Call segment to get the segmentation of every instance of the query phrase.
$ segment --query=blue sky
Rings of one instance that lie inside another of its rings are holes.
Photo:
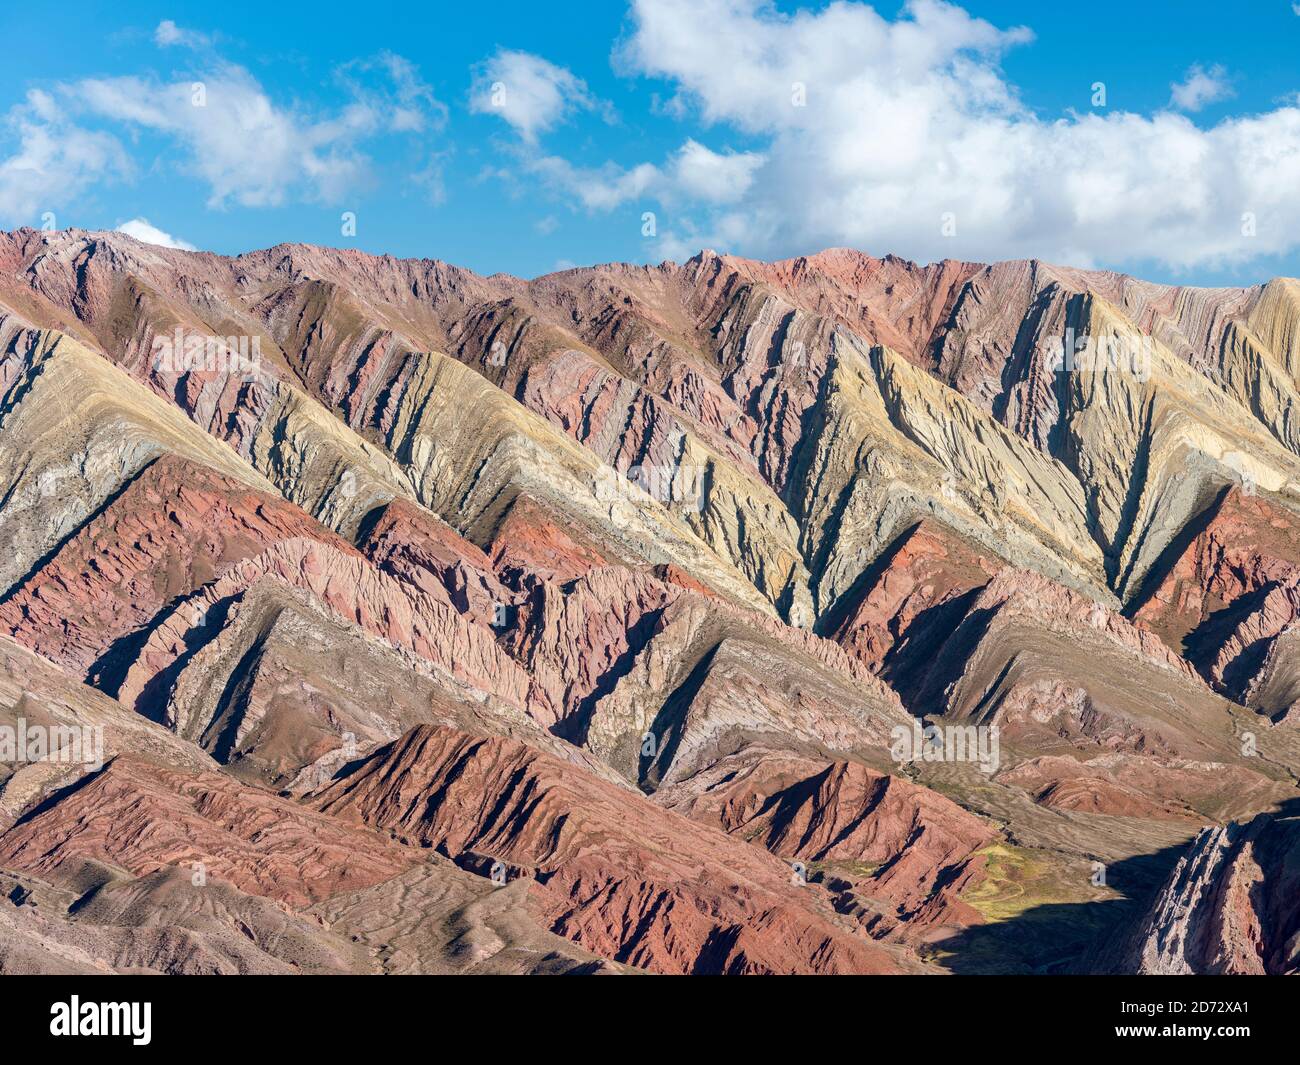
[[[532,276],[571,264],[684,258],[702,246],[771,259],[843,244],[918,259],[1039,257],[1189,283],[1241,283],[1300,271],[1299,17],[1290,0],[1256,0],[1226,13],[1220,4],[1094,1],[1083,7],[1023,2],[780,4],[743,0],[648,0],[539,4],[136,4],[5,5],[0,27],[10,44],[0,77],[0,224],[105,229],[143,220],[176,241],[229,254],[292,240],[443,259],[475,269]]]

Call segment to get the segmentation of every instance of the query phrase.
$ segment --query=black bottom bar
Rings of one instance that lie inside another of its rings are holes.
[[[551,1055],[630,1045],[736,1053],[760,1037],[769,1053],[807,1054],[855,1046],[879,1052],[889,1039],[930,1053],[1015,1045],[1076,1053],[1106,1046],[1177,1047],[1180,1055],[1199,1045],[1218,1055],[1261,1039],[1281,1040],[1291,1029],[1296,987],[1280,979],[1212,978],[952,977],[948,978],[645,978],[592,980],[480,978],[115,978],[12,977],[0,982],[10,1060],[23,1048],[93,1050],[110,1044],[130,1055],[198,1049],[217,1055],[289,1051],[393,1053],[414,1041],[434,1059],[472,1042],[513,1056],[530,1045]],[[126,1035],[67,1035],[75,996],[78,1034],[96,1026]],[[139,1035],[147,1015],[147,1044]]]

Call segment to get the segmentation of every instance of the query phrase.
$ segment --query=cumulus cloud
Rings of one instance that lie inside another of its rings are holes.
[[[601,105],[590,93],[584,81],[565,68],[558,66],[539,56],[527,52],[500,49],[479,68],[471,90],[470,110],[475,113],[496,114],[509,124],[529,144],[535,143],[539,135],[553,128],[574,111],[599,109]]]
[[[591,211],[607,211],[651,194],[662,183],[662,172],[656,165],[645,163],[626,170],[609,162],[599,167],[580,167],[556,155],[521,159],[522,169]]]
[[[371,161],[365,150],[369,138],[417,135],[443,126],[447,112],[411,62],[391,52],[349,63],[334,73],[343,101],[331,110],[277,101],[248,70],[222,59],[209,48],[211,38],[164,19],[153,38],[162,47],[181,45],[196,49],[193,73],[164,80],[153,74],[72,80],[30,95],[5,117],[11,155],[0,143],[0,221],[28,221],[32,212],[71,202],[95,184],[134,172],[124,145],[162,143],[183,171],[200,179],[207,185],[209,206],[274,206],[295,200],[337,203],[372,182]],[[436,174],[432,164],[411,179],[428,187]]]
[[[11,109],[3,121],[9,137],[15,145],[11,155],[0,157],[0,222],[7,225],[40,224],[42,215],[64,208],[97,185],[130,175],[130,161],[119,140],[104,132],[83,130],[71,123],[55,99],[45,92],[32,90],[23,103]]]
[[[178,239],[149,223],[147,219],[141,218],[134,218],[116,227],[116,231],[123,233],[143,242],[169,248],[188,251],[194,251],[199,250],[193,245]]]
[[[363,176],[366,162],[355,146],[359,139],[376,131],[381,119],[367,103],[355,102],[333,116],[311,117],[274,104],[256,80],[244,69],[223,63],[198,80],[170,83],[132,76],[83,80],[62,89],[79,108],[97,118],[160,133],[178,141],[187,152],[186,168],[210,185],[209,206],[221,206],[231,201],[247,206],[273,206],[282,203],[291,192],[335,203]]]
[[[892,21],[863,3],[839,2],[817,11],[784,12],[761,0],[633,0],[632,28],[617,55],[625,72],[667,80],[676,90],[668,111],[698,116],[711,132],[732,130],[752,139],[762,162],[743,167],[743,193],[709,204],[707,170],[686,161],[678,188],[695,187],[698,204],[689,221],[671,218],[661,225],[666,250],[693,239],[756,255],[788,255],[839,244],[921,259],[1042,257],[1084,264],[1157,260],[1175,267],[1233,263],[1288,250],[1300,244],[1300,109],[1289,106],[1200,128],[1172,110],[1143,115],[1102,109],[1050,119],[1031,111],[1000,68],[1003,53],[1033,41],[1027,28],[1000,28],[941,0],[911,0]],[[623,194],[650,195],[662,187],[633,165],[617,173],[570,171],[602,191],[583,202],[618,204]],[[1188,99],[1208,103],[1203,87]]]
[[[689,138],[682,146],[661,164],[643,163],[627,168],[609,162],[597,167],[580,167],[559,156],[538,156],[525,152],[520,157],[521,169],[544,182],[547,186],[591,211],[609,211],[629,203],[652,199],[663,204],[682,205],[690,203],[722,204],[739,201],[752,185],[755,173],[765,160],[761,154],[746,152],[716,152]]]
[[[539,135],[555,127],[573,110],[609,110],[592,96],[584,83],[569,71],[533,54],[502,50],[478,71],[470,100],[471,112],[499,114],[519,135],[519,143],[512,151],[517,163],[516,168],[498,168],[492,173],[508,181],[525,172],[590,211],[609,211],[632,201],[649,197],[664,203],[695,201],[717,204],[737,201],[748,190],[764,160],[762,153],[713,150],[690,137],[663,163],[644,162],[627,168],[610,161],[598,166],[580,166],[562,157],[545,154],[538,145]]]
[[[246,69],[213,57],[194,77],[171,81],[133,76],[81,80],[59,86],[57,93],[68,108],[87,118],[159,134],[182,146],[185,170],[207,182],[210,205],[275,206],[294,198],[336,203],[367,182],[370,162],[361,147],[365,139],[387,133],[411,133],[442,122],[444,110],[407,60],[387,52],[375,60],[347,66],[341,75],[349,100],[336,111],[321,113],[277,103]],[[361,83],[357,75],[377,73],[386,79],[380,88]]]
[[[1183,82],[1171,84],[1171,104],[1181,110],[1196,112],[1213,103],[1229,98],[1233,93],[1224,67],[1216,64],[1207,71],[1199,65],[1194,65],[1188,70]]]
[[[765,162],[763,154],[751,152],[716,152],[692,139],[688,139],[672,160],[670,166],[671,188],[683,196],[710,203],[725,203],[737,201],[746,194],[753,183],[756,172]]]

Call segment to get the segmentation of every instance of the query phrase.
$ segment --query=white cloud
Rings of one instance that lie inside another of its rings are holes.
[[[607,211],[646,196],[663,187],[663,174],[659,167],[647,162],[626,170],[611,163],[598,167],[577,167],[561,157],[550,156],[537,158],[523,158],[522,165],[527,172],[541,179],[551,188],[573,198],[585,208],[594,211]]]
[[[554,127],[575,110],[593,110],[601,107],[584,82],[570,71],[532,53],[501,49],[482,65],[475,78],[470,97],[470,110],[475,113],[496,114],[509,124],[528,144],[535,144],[538,135]]]
[[[710,203],[733,202],[743,197],[753,183],[755,174],[765,161],[761,153],[743,152],[717,153],[692,139],[688,139],[673,159],[670,172],[674,190],[684,196]]]
[[[116,227],[116,231],[123,233],[143,242],[168,248],[189,251],[194,251],[198,250],[195,246],[178,239],[149,223],[147,219],[141,218],[134,218]]]
[[[420,132],[428,128],[439,128],[446,122],[448,109],[435,95],[431,87],[420,78],[418,69],[411,61],[385,50],[372,59],[355,61],[345,65],[340,74],[354,99],[365,102],[373,111],[383,114],[389,130],[396,133]],[[370,89],[355,77],[355,73],[372,74],[377,71],[383,73],[392,84],[392,91],[387,94]]]
[[[161,139],[167,161],[179,157],[181,169],[207,183],[209,206],[275,206],[294,199],[337,203],[371,182],[371,162],[364,150],[368,138],[415,135],[442,127],[447,113],[411,62],[391,52],[348,64],[335,72],[344,102],[333,112],[276,102],[250,72],[210,52],[210,38],[164,19],[153,34],[159,46],[184,45],[201,51],[194,73],[163,81],[152,75],[83,79],[28,93],[25,102],[9,110],[0,127],[0,224],[36,223],[45,212],[67,206],[102,183],[130,176],[134,169],[123,142],[155,148]],[[442,194],[438,155],[428,152],[429,164],[409,177],[435,200]]]
[[[389,133],[411,133],[442,122],[444,111],[408,61],[387,52],[375,61],[351,65],[341,73],[350,98],[336,113],[317,113],[275,103],[257,80],[243,68],[214,59],[194,77],[165,83],[150,77],[125,76],[84,80],[59,86],[58,94],[67,107],[86,117],[157,133],[178,143],[185,152],[184,168],[209,185],[209,206],[220,207],[232,202],[245,206],[274,206],[296,198],[336,203],[369,181],[369,159],[360,148],[365,139]],[[384,73],[392,87],[386,91],[362,86],[349,71]]]
[[[1179,109],[1192,112],[1199,111],[1210,104],[1229,98],[1233,93],[1224,67],[1216,64],[1207,71],[1199,65],[1194,65],[1188,70],[1183,82],[1171,84],[1171,104]]]
[[[210,43],[210,38],[206,35],[195,31],[183,29],[170,19],[164,19],[156,27],[153,36],[154,43],[160,47],[181,46],[195,48],[204,47]]]
[[[695,113],[709,126],[738,131],[757,145],[762,165],[731,163],[739,197],[710,204],[709,161],[683,160],[673,191],[694,190],[698,211],[668,212],[660,227],[666,249],[694,240],[755,255],[790,255],[839,244],[924,259],[1041,257],[1082,264],[1157,260],[1176,267],[1240,262],[1300,246],[1300,108],[1289,106],[1200,128],[1170,110],[1146,115],[1100,110],[1044,119],[1025,105],[1000,68],[1000,54],[1033,38],[1025,29],[1004,30],[939,0],[912,0],[893,21],[862,3],[838,2],[820,10],[786,14],[762,0],[633,0],[633,29],[617,53],[624,70],[668,81],[676,88],[668,113]],[[663,169],[647,163],[616,172],[569,169],[567,176],[589,182],[586,204],[617,203],[626,191],[650,194],[663,187]],[[650,165],[656,180],[634,180]],[[1253,215],[1255,236],[1242,221]]]
[[[24,103],[12,108],[3,122],[16,146],[12,154],[0,158],[0,223],[39,225],[43,214],[67,207],[96,186],[128,175],[132,167],[120,143],[108,133],[83,130],[70,123],[56,101],[44,92],[32,90]]]
[[[316,119],[275,105],[252,76],[239,67],[223,65],[194,82],[163,83],[134,76],[85,80],[63,88],[71,100],[95,117],[142,128],[174,138],[188,150],[187,168],[210,185],[209,206],[221,206],[232,200],[244,206],[271,206],[283,203],[291,192],[335,203],[365,174],[365,160],[355,147],[357,140],[379,128],[379,116],[365,103],[351,104],[336,115]]]
[[[646,162],[626,169],[610,162],[598,167],[579,167],[560,157],[520,153],[520,167],[526,172],[542,180],[547,186],[591,211],[608,211],[630,203],[655,201],[666,204],[681,205],[692,202],[722,204],[740,201],[753,182],[755,173],[764,163],[763,155],[746,152],[716,152],[689,138],[662,166]],[[507,179],[512,176],[508,169],[497,174]]]
[[[609,161],[599,166],[580,166],[562,157],[541,154],[537,136],[555,127],[575,110],[608,110],[573,73],[529,52],[499,50],[476,74],[470,100],[471,112],[499,114],[520,136],[520,143],[512,151],[518,165],[494,170],[491,174],[509,182],[524,172],[589,211],[607,211],[646,197],[669,203],[684,197],[719,203],[737,199],[749,186],[763,156],[752,153],[718,153],[691,139],[662,165],[645,162],[628,168]]]

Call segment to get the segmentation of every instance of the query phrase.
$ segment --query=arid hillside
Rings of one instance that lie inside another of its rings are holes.
[[[1036,262],[918,264],[841,249],[773,264],[702,252],[683,264],[597,266],[526,279],[298,244],[232,257],[154,247],[117,232],[0,232],[0,961],[0,972],[598,973],[1300,972],[1293,832],[1300,753],[1300,280],[1236,289],[1185,289]]]

